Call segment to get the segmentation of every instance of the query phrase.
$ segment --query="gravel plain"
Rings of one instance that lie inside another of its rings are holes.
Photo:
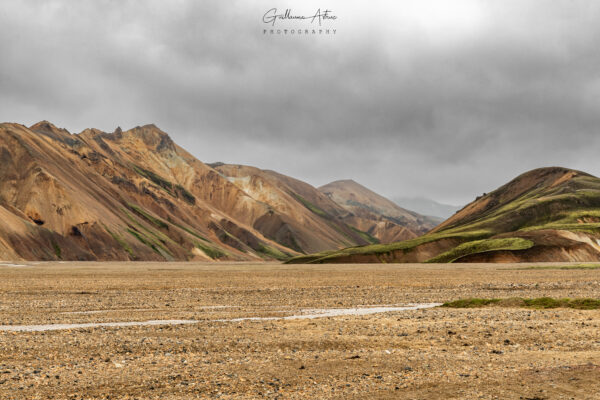
[[[186,319],[195,323],[87,327],[34,332],[0,331],[0,399],[118,399],[269,398],[292,399],[310,398],[489,399],[600,399],[600,310],[559,309],[542,310],[502,307],[455,309],[441,307],[299,319],[280,318],[328,309],[405,306],[410,304],[437,303],[471,297],[494,298],[525,297],[600,297],[600,270],[523,269],[523,264],[463,264],[329,265],[323,266],[258,264],[140,263],[38,263],[0,264],[0,322],[1,326],[143,322]]]

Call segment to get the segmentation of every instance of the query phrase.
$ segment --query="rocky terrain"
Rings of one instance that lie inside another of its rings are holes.
[[[0,265],[0,399],[103,399],[112,398],[167,399],[213,398],[232,399],[269,398],[369,399],[376,398],[422,399],[595,399],[600,391],[599,340],[600,310],[542,309],[516,307],[434,308],[308,319],[278,319],[322,308],[347,309],[355,307],[441,302],[473,297],[487,298],[538,297],[600,298],[600,268],[562,269],[546,263],[538,268],[525,264],[435,264],[283,266],[276,264],[122,263],[25,263]],[[7,326],[49,324],[142,322],[152,320],[195,320],[190,324],[76,328],[34,332],[7,331]]]
[[[319,253],[294,258],[290,262],[306,263],[391,262],[553,262],[600,261],[600,179],[584,172],[558,167],[551,167],[529,171],[490,193],[482,195],[426,234],[418,238],[387,245],[373,245]]]
[[[373,243],[372,237],[344,221],[347,211],[335,204],[309,185],[289,177],[248,167],[244,169],[206,165],[181,148],[164,132],[154,125],[147,125],[124,131],[119,128],[110,133],[90,128],[75,135],[46,121],[28,127],[12,123],[0,123],[0,213],[3,223],[0,227],[0,259],[9,260],[234,260],[285,259],[295,255]]]

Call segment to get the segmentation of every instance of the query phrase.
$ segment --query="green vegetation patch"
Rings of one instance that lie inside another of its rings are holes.
[[[160,254],[154,244],[150,241],[141,233],[132,229],[128,228],[127,231],[139,241],[143,244],[150,247],[155,251]]]
[[[458,300],[444,303],[441,307],[456,308],[476,308],[488,306],[513,307],[525,308],[542,309],[567,308],[585,310],[593,310],[600,309],[600,300],[596,299],[586,298],[571,299],[569,298],[555,299],[548,297],[542,297],[538,298],[533,298],[529,299],[521,298],[493,299],[471,298]]]
[[[500,299],[495,298],[491,299],[475,298],[468,298],[466,299],[462,299],[450,302],[447,302],[442,305],[443,307],[456,308],[477,308],[500,302]]]
[[[580,176],[574,178],[567,187],[560,185],[554,187],[540,186],[505,204],[498,208],[494,208],[472,221],[446,228],[443,232],[456,231],[464,231],[476,229],[490,229],[496,233],[523,230],[557,229],[581,231],[588,233],[599,233],[600,229],[598,208],[600,204],[600,179]]]
[[[194,205],[196,202],[196,197],[181,185],[179,184],[174,184],[155,173],[151,171],[136,165],[133,165],[133,169],[140,175],[151,181],[164,190],[169,194],[174,197],[181,198],[190,205]]]
[[[300,253],[305,253],[300,246],[297,241],[295,236],[290,236],[289,239],[289,244],[281,243],[279,244],[281,244],[294,250],[295,250]]]
[[[61,248],[57,243],[53,241],[52,244],[51,242],[55,254],[57,258],[62,259],[62,252]]]
[[[595,234],[600,233],[600,211],[597,209],[586,209],[582,210],[576,210],[563,212],[550,216],[545,220],[537,221],[525,227],[521,228],[522,231],[529,231],[545,229],[566,230]]]
[[[163,178],[157,174],[151,171],[136,165],[134,165],[133,168],[138,174],[146,178],[154,183],[169,193],[170,195],[175,196],[173,184],[169,181]]]
[[[114,240],[118,242],[121,247],[133,258],[135,258],[133,251],[126,241],[116,233],[112,232],[108,227],[104,226],[105,230],[111,235]]]
[[[159,228],[168,229],[168,224],[159,218],[153,216],[140,207],[134,204],[128,203],[127,206],[138,215],[155,226]]]
[[[504,238],[500,239],[489,239],[479,240],[463,243],[450,250],[428,260],[426,261],[429,263],[450,263],[460,258],[468,255],[501,250],[522,250],[530,248],[534,246],[533,242],[529,240],[521,238]]]
[[[181,185],[177,184],[176,186],[175,184],[175,190],[177,194],[177,196],[181,198],[186,202],[191,205],[195,205],[196,201],[196,199],[194,195],[190,193],[187,189]]]
[[[140,232],[130,228],[128,228],[127,231],[142,243],[147,246],[151,248],[155,252],[163,257],[167,256],[172,257],[170,253],[164,246],[159,243],[155,243],[150,239]]]
[[[314,213],[322,217],[328,217],[328,214],[323,210],[317,206],[313,204],[299,195],[293,192],[293,196],[309,210]]]
[[[445,233],[447,232],[428,234],[414,239],[388,244],[375,244],[363,246],[352,247],[340,250],[328,251],[290,258],[286,263],[325,263],[336,258],[357,255],[375,255],[390,254],[395,251],[401,250],[405,252],[411,251],[418,246],[424,244],[446,239],[453,239],[465,242],[468,241],[483,239],[493,235],[493,232],[485,230],[475,230],[477,231]]]
[[[193,230],[183,225],[174,223],[176,224],[173,224],[191,235],[206,242],[209,242],[209,240],[203,236],[199,234]]]
[[[381,242],[377,238],[369,234],[368,232],[362,231],[354,227],[350,226],[350,228],[365,240],[371,244],[378,244]]]
[[[203,251],[207,256],[213,259],[217,259],[226,256],[226,254],[220,250],[214,247],[204,244],[197,242],[195,242],[195,246],[199,249]]]
[[[285,260],[289,258],[289,255],[284,253],[278,249],[274,247],[266,245],[260,244],[259,245],[257,251],[271,258],[273,258],[282,261],[280,260]]]
[[[171,238],[159,231],[154,231],[138,221],[131,213],[129,213],[127,209],[123,208],[121,209],[126,215],[128,219],[132,222],[132,224],[138,227],[142,230],[156,239],[154,243],[158,246],[168,254],[170,254],[167,248],[163,246],[168,242],[177,245]]]

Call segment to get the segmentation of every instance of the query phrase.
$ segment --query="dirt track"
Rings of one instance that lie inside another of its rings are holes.
[[[71,398],[154,398],[158,399],[217,398],[347,398],[468,399],[475,398],[522,399],[600,398],[600,311],[511,309],[507,308],[457,309],[440,308],[315,319],[223,322],[217,320],[252,317],[283,317],[297,314],[306,309],[439,302],[468,297],[600,297],[600,270],[518,270],[512,265],[350,265],[306,266],[170,263],[58,263],[20,267],[0,265],[0,325],[57,324],[162,320],[196,320],[193,324],[90,328],[36,332],[0,332],[0,399]]]

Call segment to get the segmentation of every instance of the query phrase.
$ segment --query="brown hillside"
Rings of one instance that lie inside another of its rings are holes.
[[[221,164],[214,168],[243,191],[256,200],[267,205],[272,211],[255,222],[254,226],[264,232],[266,236],[285,244],[289,247],[305,252],[312,252],[339,247],[340,243],[347,246],[369,243],[340,219],[349,213],[311,186],[293,178],[271,171],[266,171],[253,167],[239,165]]]
[[[221,173],[198,160],[173,142],[169,136],[154,125],[147,125],[123,131],[119,128],[111,133],[89,128],[78,134],[72,134],[45,121],[29,127],[11,123],[0,124],[0,215],[4,222],[0,230],[0,259],[48,260],[52,259],[87,260],[247,260],[283,258],[306,251],[341,248],[366,242],[348,227],[332,219],[320,221],[288,193],[282,192],[280,205],[276,208],[249,194]]]
[[[341,180],[330,183],[319,188],[321,192],[348,211],[350,214],[344,217],[344,222],[377,238],[382,243],[388,243],[415,238],[429,231],[436,225],[436,221],[429,217],[420,215],[411,211],[405,210],[389,200],[352,180]]]

